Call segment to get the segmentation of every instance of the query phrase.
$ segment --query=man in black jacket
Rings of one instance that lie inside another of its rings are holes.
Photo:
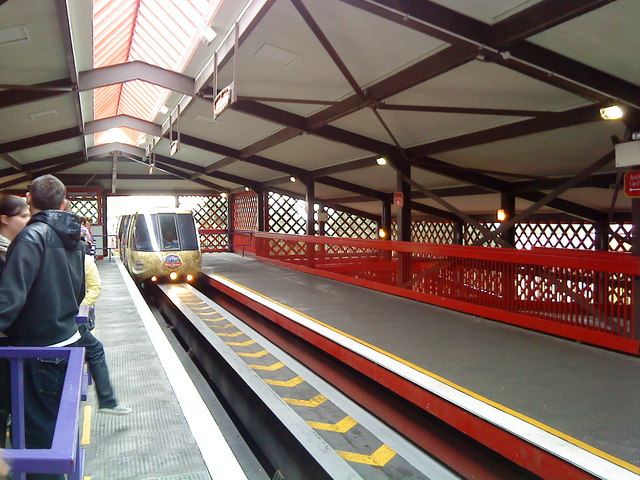
[[[4,331],[11,346],[51,347],[74,346],[80,338],[75,320],[79,305],[84,296],[84,248],[80,240],[80,219],[74,214],[63,211],[66,204],[66,187],[52,174],[36,178],[31,184],[26,198],[31,208],[32,218],[10,245],[6,258],[7,263],[0,282],[0,331]],[[67,364],[66,359],[33,359],[26,362],[24,371],[26,439],[27,448],[50,448]],[[63,479],[64,475],[29,475],[28,479]]]

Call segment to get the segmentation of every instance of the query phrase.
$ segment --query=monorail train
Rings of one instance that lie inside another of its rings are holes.
[[[166,281],[191,281],[201,269],[202,258],[196,226],[191,210],[163,209],[147,213],[140,212],[129,215],[125,215],[120,218],[117,236],[120,258],[133,278],[140,283],[149,280],[153,282]]]

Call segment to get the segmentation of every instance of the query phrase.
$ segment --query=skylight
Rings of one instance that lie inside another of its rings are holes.
[[[138,60],[180,73],[184,71],[197,47],[204,29],[209,26],[222,0],[93,0],[93,52],[94,68],[98,68]],[[166,89],[141,81],[134,81],[96,89],[94,93],[94,116],[96,120],[122,114],[146,120],[153,121],[170,93]],[[115,137],[122,143],[137,145],[143,136],[141,132],[128,128],[121,128],[95,134],[95,144],[110,143]]]

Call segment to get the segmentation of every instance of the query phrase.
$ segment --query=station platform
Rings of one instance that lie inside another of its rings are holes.
[[[439,398],[510,435],[507,440],[487,428],[469,428],[467,433],[482,443],[521,441],[560,459],[561,463],[574,465],[594,478],[640,479],[640,384],[637,380],[640,372],[640,359],[410,300],[268,264],[232,253],[204,254],[203,272],[220,287],[289,319],[330,340],[409,381]],[[437,415],[451,415],[436,404],[421,406]],[[566,478],[561,470],[551,469],[543,478]],[[530,459],[520,459],[521,464],[539,461],[533,454]],[[448,423],[455,424],[456,420],[449,417]]]
[[[183,349],[172,347],[170,339],[146,305],[121,263],[103,260],[97,262],[102,281],[102,293],[96,304],[96,327],[92,332],[104,345],[112,383],[119,403],[134,409],[130,415],[99,414],[95,389],[90,387],[87,401],[81,405],[82,446],[85,450],[85,480],[208,480],[212,478],[266,478],[264,473],[205,381],[179,352]]]

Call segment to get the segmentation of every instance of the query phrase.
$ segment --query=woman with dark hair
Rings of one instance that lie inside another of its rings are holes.
[[[0,197],[0,274],[4,268],[6,253],[10,243],[16,236],[26,225],[30,218],[29,208],[25,200],[17,196],[11,195]]]
[[[15,237],[25,226],[31,217],[27,203],[22,198],[11,195],[0,197],[0,274],[2,274],[5,264],[5,256],[10,243]],[[5,446],[7,423],[10,407],[8,391],[3,390],[9,385],[8,367],[8,363],[5,359],[0,359],[0,392],[0,448]],[[4,338],[0,335],[0,345],[2,347]],[[4,477],[0,472],[0,478]]]

